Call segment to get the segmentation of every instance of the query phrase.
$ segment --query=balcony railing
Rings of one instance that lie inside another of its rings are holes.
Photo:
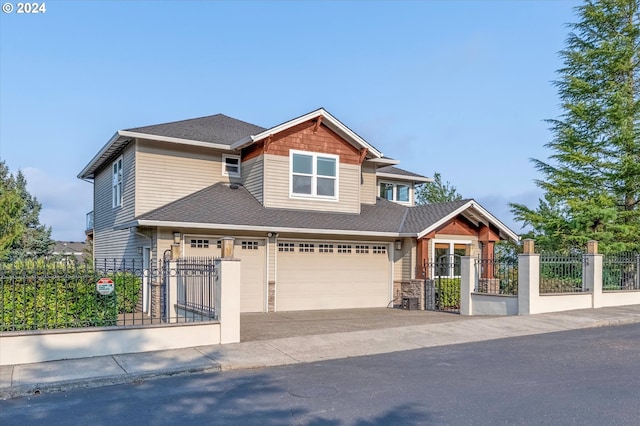
[[[92,211],[86,214],[86,231],[90,231],[93,230],[94,226],[94,212]]]

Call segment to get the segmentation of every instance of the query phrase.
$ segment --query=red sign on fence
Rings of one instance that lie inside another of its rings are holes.
[[[103,278],[99,279],[96,285],[97,292],[103,295],[108,295],[114,292],[114,283],[111,279],[107,278]]]

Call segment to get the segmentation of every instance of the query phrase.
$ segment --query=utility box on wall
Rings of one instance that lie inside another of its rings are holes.
[[[418,298],[403,298],[402,301],[402,309],[409,310],[418,310]]]

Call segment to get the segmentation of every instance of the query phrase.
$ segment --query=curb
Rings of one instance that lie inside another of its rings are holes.
[[[181,376],[204,373],[213,373],[223,371],[220,365],[213,366],[193,367],[184,369],[180,368],[162,370],[146,373],[133,373],[95,378],[53,382],[44,384],[11,386],[0,390],[0,400],[4,400],[21,397],[38,396],[42,394],[46,394],[62,392],[77,389],[87,389],[113,385],[126,384],[140,384],[147,380],[159,379],[164,377]]]

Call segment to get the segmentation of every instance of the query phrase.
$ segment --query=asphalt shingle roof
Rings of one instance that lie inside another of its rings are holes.
[[[375,205],[362,204],[360,214],[346,213],[320,212],[302,210],[266,208],[241,185],[234,189],[228,184],[217,183],[169,204],[139,216],[137,220],[191,223],[196,224],[210,224],[291,228],[371,232],[410,233],[420,232],[463,205],[467,200],[423,206],[407,207],[379,198]]]
[[[384,167],[379,168],[375,171],[378,173],[383,173],[397,175],[405,177],[414,177],[425,178],[427,177],[405,170],[397,167],[391,166],[386,166]]]
[[[166,123],[134,128],[126,129],[128,131],[160,136],[171,137],[190,140],[220,144],[229,145],[247,136],[257,134],[267,129],[221,114],[218,114],[209,116]]]

